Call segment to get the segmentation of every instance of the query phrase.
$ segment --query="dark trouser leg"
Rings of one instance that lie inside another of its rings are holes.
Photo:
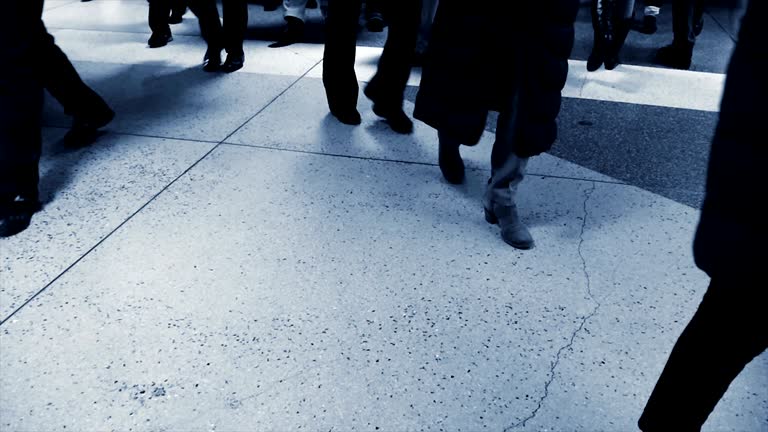
[[[37,73],[43,85],[49,92],[62,106],[67,114],[74,116],[87,116],[92,113],[97,113],[110,110],[108,106],[100,96],[84,83],[67,57],[55,43],[53,38],[45,29],[44,25],[40,22],[41,39],[38,48],[39,57],[43,62],[38,69]]]
[[[703,0],[673,0],[672,6],[673,8],[673,22],[674,44],[681,46],[692,46],[695,42],[697,34],[697,27],[700,31],[700,27],[703,17]]]
[[[432,25],[436,12],[438,4],[438,0],[423,0],[421,15],[421,20],[417,39],[416,52],[422,54],[426,52],[431,32]]]
[[[172,0],[171,3],[171,11],[172,15],[178,16],[181,17],[185,13],[187,8],[186,1],[184,0]]]
[[[528,158],[521,158],[515,154],[516,143],[518,139],[518,114],[516,108],[499,113],[496,131],[496,138],[493,146],[491,158],[491,178],[487,186],[485,197],[486,207],[491,207],[492,203],[502,206],[515,206],[515,197],[518,186],[524,178]]]
[[[188,0],[187,4],[189,8],[198,18],[202,37],[207,43],[209,51],[219,51],[224,48],[223,32],[219,15],[215,0]]]
[[[149,0],[149,15],[148,19],[150,28],[153,34],[155,33],[162,34],[170,33],[170,27],[168,21],[171,8],[171,0]]]
[[[326,21],[326,40],[323,61],[323,81],[330,110],[334,112],[356,110],[359,89],[354,68],[356,48],[356,39],[361,8],[361,0],[330,0],[328,6],[328,13]]]
[[[768,298],[762,277],[713,279],[697,311],[677,341],[639,421],[640,428],[645,432],[658,431],[698,431],[714,408],[730,384],[748,363],[768,347],[767,320],[765,310]]]
[[[224,42],[224,47],[229,55],[239,55],[243,54],[243,44],[248,22],[248,5],[246,0],[223,0],[223,14],[224,24],[223,28]]]
[[[496,133],[496,140],[493,147],[491,160],[492,174],[487,186],[484,202],[486,219],[490,223],[498,224],[501,229],[501,237],[507,244],[520,249],[531,249],[534,245],[534,241],[529,230],[522,221],[518,213],[516,202],[516,195],[519,184],[523,181],[528,158],[519,157],[515,152],[519,138],[519,110],[516,96],[510,109],[500,112]]]
[[[388,2],[385,11],[385,16],[389,22],[389,31],[386,43],[379,61],[377,72],[369,84],[368,92],[375,100],[378,105],[402,107],[403,94],[410,75],[419,30],[421,15],[421,0],[393,0]]]
[[[44,42],[46,33],[41,21],[43,0],[10,1],[4,8],[4,12],[11,18],[0,29],[0,49],[0,57],[6,62],[0,70],[0,200],[8,200],[20,194],[26,194],[35,200],[37,196],[38,166],[41,150],[41,115],[43,99],[43,87],[39,79],[38,70],[41,65],[37,55],[37,47]]]

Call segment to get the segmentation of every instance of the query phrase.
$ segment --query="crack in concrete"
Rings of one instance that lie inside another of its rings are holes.
[[[585,276],[587,293],[589,297],[596,305],[591,312],[583,317],[579,325],[571,335],[568,343],[560,348],[555,355],[555,359],[551,362],[547,380],[544,386],[544,393],[531,413],[526,417],[520,421],[508,427],[504,428],[504,432],[509,432],[515,429],[525,427],[529,421],[536,417],[549,395],[549,388],[555,378],[555,372],[560,362],[561,358],[563,352],[571,348],[577,335],[583,330],[588,320],[597,314],[601,304],[593,295],[591,287],[591,279],[587,267],[587,263],[582,251],[582,247],[584,242],[584,235],[587,223],[588,215],[588,202],[592,194],[596,188],[596,183],[592,181],[592,187],[585,192],[585,198],[583,204],[584,217],[582,223],[578,248],[578,253],[582,263],[582,270]]]

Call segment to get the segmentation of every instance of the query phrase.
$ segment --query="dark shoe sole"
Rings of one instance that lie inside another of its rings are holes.
[[[157,48],[165,46],[170,42],[174,40],[172,36],[168,36],[168,37],[169,38],[158,41],[152,42],[151,37],[148,43],[149,48]]]
[[[331,113],[340,122],[347,125],[356,126],[361,124],[362,120],[360,115],[357,110],[347,112],[341,111],[336,111],[332,110]]]
[[[231,73],[236,71],[242,69],[244,65],[244,61],[239,61],[233,62],[225,61],[220,67],[220,71],[227,73]]]
[[[398,113],[394,114],[387,110],[381,108],[374,104],[372,109],[375,114],[385,120],[392,130],[400,134],[407,135],[413,133],[413,122],[403,113],[402,118],[398,120],[397,118],[402,116]]]

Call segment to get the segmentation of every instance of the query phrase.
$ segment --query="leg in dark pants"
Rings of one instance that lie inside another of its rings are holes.
[[[44,30],[41,20],[43,1],[28,0],[8,2],[3,11],[13,18],[0,27],[0,40],[14,42],[0,44],[0,55],[7,63],[0,71],[0,236],[12,235],[26,228],[37,206],[38,166],[41,150],[41,117],[43,98],[43,87],[38,77],[39,62],[36,49],[43,41]]]
[[[388,107],[402,108],[403,96],[410,75],[421,19],[421,2],[413,0],[395,0],[387,3],[385,14],[389,22],[389,33],[378,66],[377,72],[368,85],[365,93],[373,99],[375,103]]]
[[[693,50],[696,37],[701,32],[703,20],[703,0],[673,0],[673,30],[674,36],[673,43],[659,50],[657,57],[657,62],[663,65],[679,69],[690,69]]]
[[[224,24],[223,28],[224,42],[224,47],[229,55],[243,55],[243,44],[248,22],[248,5],[246,0],[223,0],[223,16]]]
[[[149,12],[148,21],[150,29],[154,35],[170,34],[171,32],[169,24],[169,16],[171,9],[171,0],[149,0]]]
[[[356,49],[356,39],[358,28],[358,20],[361,10],[361,0],[331,0],[328,5],[328,13],[326,21],[326,40],[323,61],[323,81],[330,111],[342,122],[350,124],[360,124],[360,116],[356,109],[359,90],[354,68]]]
[[[40,22],[41,39],[38,49],[39,55],[44,63],[39,69],[39,79],[52,96],[61,104],[67,114],[72,116],[76,119],[90,118],[97,117],[111,120],[113,114],[105,101],[94,91],[84,83],[67,57],[55,43],[54,39],[46,30],[42,22]]]
[[[181,22],[183,16],[186,12],[187,8],[186,0],[171,0],[171,15],[168,21],[171,24],[176,24]]]
[[[734,278],[713,279],[696,313],[677,341],[639,421],[639,426],[644,432],[659,431],[698,431],[702,426],[730,384],[748,363],[768,347],[768,320],[765,313],[768,297],[759,277],[740,277]]]
[[[672,5],[673,9],[673,25],[674,43],[683,46],[693,46],[698,35],[701,31],[703,19],[703,0],[674,0]]]
[[[404,93],[412,68],[421,20],[421,0],[395,0],[387,3],[384,12],[389,24],[389,31],[386,43],[379,61],[377,72],[365,89],[365,93],[374,103],[373,110],[377,115],[386,119],[392,129],[399,133],[411,133],[413,128],[412,122],[405,114],[402,109]]]
[[[219,15],[215,0],[188,0],[187,4],[189,8],[198,18],[201,31],[201,35],[208,45],[203,64],[203,69],[210,72],[218,70],[221,64],[221,51],[224,47],[224,43],[223,32]]]

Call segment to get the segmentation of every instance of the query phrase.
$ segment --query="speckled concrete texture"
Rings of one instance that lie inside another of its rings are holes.
[[[593,296],[599,304],[599,310],[575,338],[573,347],[563,352],[561,364],[536,417],[526,424],[526,430],[636,430],[635,424],[677,338],[696,310],[709,282],[705,274],[693,268],[690,243],[698,216],[695,211],[645,192],[625,193],[626,189],[598,183],[587,204],[588,215],[582,252]],[[765,415],[768,410],[768,355],[764,354],[756,359],[733,384],[706,424],[705,431],[760,431],[768,428]],[[617,410],[627,413],[623,418],[613,415]]]
[[[372,114],[370,103],[360,94],[361,127],[344,126],[329,115],[320,79],[322,46],[309,43],[270,51],[263,41],[280,30],[282,15],[252,5],[246,68],[232,75],[204,74],[199,63],[204,47],[190,12],[167,48],[148,50],[145,0],[105,0],[62,2],[46,11],[46,22],[88,83],[105,96],[119,115],[93,147],[67,152],[57,144],[70,121],[50,99],[44,117],[46,128],[42,190],[47,204],[23,234],[0,242],[0,432],[97,431],[485,431],[632,431],[676,338],[695,310],[709,281],[693,264],[691,249],[721,76],[621,66],[613,73],[586,74],[573,59],[560,121],[560,137],[551,154],[534,158],[517,197],[522,218],[530,227],[538,247],[525,253],[507,246],[483,217],[481,198],[487,177],[493,134],[488,132],[477,147],[461,149],[469,167],[464,186],[447,185],[437,166],[436,132],[417,121],[413,136],[397,135]],[[768,432],[768,355],[762,354],[734,382],[703,430]],[[372,73],[380,48],[359,48],[358,69],[362,81]],[[360,44],[380,45],[383,34],[362,33]]]
[[[76,62],[77,69],[84,81],[100,94],[119,114],[110,125],[110,129],[117,132],[168,138],[202,140],[219,142],[256,114],[297,79],[293,77],[264,75],[257,78],[247,74],[213,74],[204,72],[199,66],[184,69],[160,67],[156,65],[138,64],[133,65],[83,62]],[[69,126],[71,120],[63,114],[61,106],[52,98],[48,96],[45,111],[46,124],[52,126]]]
[[[3,327],[0,341],[3,347],[0,403],[4,427],[15,431],[67,426],[67,430],[442,430],[540,430],[532,426],[566,376],[578,383],[578,400],[587,407],[554,406],[558,423],[591,430],[631,425],[663,362],[663,356],[700,295],[705,278],[692,267],[687,249],[696,212],[632,187],[571,180],[530,178],[521,190],[520,207],[539,244],[532,252],[518,252],[499,241],[498,230],[482,221],[479,197],[485,177],[473,172],[465,190],[434,181],[436,167],[292,153],[238,146],[223,146],[202,161]],[[766,398],[762,387],[754,395],[736,394],[742,413],[758,410]],[[741,418],[729,418],[728,429],[743,430]],[[45,355],[33,348],[48,343]],[[573,351],[588,359],[572,361]]]
[[[33,217],[32,228],[16,236],[0,240],[0,322],[5,318],[72,264],[195,162],[213,148],[212,144],[105,134],[92,147],[76,150],[67,150],[59,142],[66,129],[46,129],[44,135],[44,157],[41,164],[41,199],[44,203],[44,209]]]

